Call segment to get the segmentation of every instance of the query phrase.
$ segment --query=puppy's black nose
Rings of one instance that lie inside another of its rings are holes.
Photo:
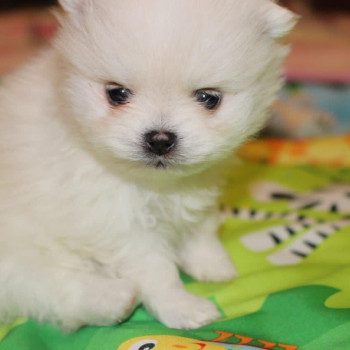
[[[174,133],[170,132],[156,131],[152,131],[150,132],[145,134],[145,142],[147,150],[159,156],[161,156],[169,153],[173,150],[176,145],[177,141],[177,137]]]

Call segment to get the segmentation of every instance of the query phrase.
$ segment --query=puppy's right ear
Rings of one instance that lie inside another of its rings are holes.
[[[74,15],[82,15],[85,11],[86,13],[87,9],[91,8],[91,0],[58,0],[58,1],[60,5],[66,13]]]

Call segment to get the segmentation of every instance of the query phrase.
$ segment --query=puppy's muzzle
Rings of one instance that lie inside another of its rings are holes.
[[[152,153],[158,156],[163,156],[170,153],[176,146],[177,142],[177,135],[171,132],[159,131],[152,131],[144,134],[145,143],[147,151]]]

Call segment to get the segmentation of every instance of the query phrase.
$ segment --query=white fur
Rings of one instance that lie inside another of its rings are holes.
[[[218,281],[230,279],[236,274],[228,256],[215,236],[218,223],[216,205],[218,194],[217,165],[264,123],[266,112],[281,84],[280,62],[288,51],[272,39],[291,27],[291,15],[266,0],[61,0],[66,13],[61,16],[62,28],[52,48],[5,80],[0,91],[0,186],[0,318],[4,321],[21,315],[59,324],[70,331],[84,325],[110,325],[125,319],[139,300],[156,317],[168,326],[185,329],[199,327],[221,317],[214,305],[185,291],[179,278],[178,267],[199,280]],[[155,169],[155,162],[142,149],[142,134],[152,130],[171,130],[179,136],[179,143],[174,154],[166,159],[167,169]],[[120,108],[110,108],[105,95],[104,83],[117,82],[134,92],[130,105]],[[193,97],[193,92],[201,88],[218,88],[225,94],[218,111],[208,112]]]

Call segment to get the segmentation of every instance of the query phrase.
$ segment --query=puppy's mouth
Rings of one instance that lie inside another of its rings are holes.
[[[170,168],[171,166],[170,162],[164,159],[155,159],[148,162],[147,161],[147,166],[151,168],[162,170],[164,170]]]
[[[146,160],[146,165],[147,167],[159,170],[167,170],[177,168],[182,165],[181,164],[181,160],[177,157],[173,155],[172,156],[168,155],[170,156],[162,156],[148,157],[144,160]]]
[[[147,154],[143,154],[143,157],[146,162],[147,167],[153,168],[156,169],[163,170],[175,167],[179,165],[180,165],[181,161],[178,156],[175,152],[170,152],[169,154],[163,155],[153,155],[148,152],[145,153]]]
[[[161,161],[157,161],[159,162],[155,165],[155,168],[160,169],[166,169],[167,165],[167,164]]]

